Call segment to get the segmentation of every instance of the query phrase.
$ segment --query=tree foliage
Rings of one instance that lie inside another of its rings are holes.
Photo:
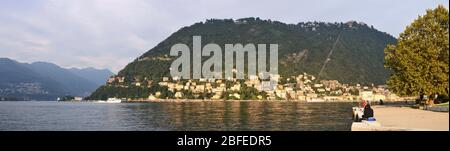
[[[407,26],[405,31],[400,34],[397,45],[388,45],[385,49],[385,67],[391,70],[392,74],[387,83],[390,89],[399,95],[403,96],[412,95],[417,95],[421,92],[428,94],[435,94],[435,93],[448,95],[449,63],[449,12],[444,6],[439,6],[432,10],[428,10],[424,16],[419,16],[411,25]]]

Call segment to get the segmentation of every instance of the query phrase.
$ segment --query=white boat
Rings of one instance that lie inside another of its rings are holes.
[[[325,100],[317,98],[311,98],[313,99],[308,99],[307,102],[325,102]]]
[[[120,103],[123,101],[121,99],[113,98],[108,98],[108,100],[104,101],[99,101],[96,103]]]

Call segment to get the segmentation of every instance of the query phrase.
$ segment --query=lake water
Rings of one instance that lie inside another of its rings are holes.
[[[21,101],[17,102],[7,101],[0,101],[0,130],[5,131],[30,131],[39,131],[43,130],[56,131],[99,131],[146,131],[191,130],[195,131],[206,130],[215,130],[224,131],[231,130],[272,131],[349,131],[352,123],[351,108],[354,105],[350,103],[316,103],[294,102],[259,102],[255,101],[245,102],[201,102],[155,103],[136,103],[104,104],[81,102]]]

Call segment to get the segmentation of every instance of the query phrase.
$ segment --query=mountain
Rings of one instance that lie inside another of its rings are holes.
[[[161,81],[162,77],[170,77],[169,70],[171,64],[176,57],[169,57],[170,48],[175,44],[180,43],[187,44],[192,52],[192,37],[195,35],[201,35],[202,46],[211,43],[215,43],[222,47],[223,52],[225,44],[235,44],[239,43],[244,44],[250,43],[257,44],[279,44],[279,74],[283,77],[296,76],[305,72],[314,75],[320,80],[326,79],[337,80],[343,83],[378,84],[384,84],[389,74],[383,65],[384,59],[384,49],[387,44],[396,43],[396,39],[387,33],[379,31],[371,26],[364,23],[353,21],[342,23],[308,22],[303,22],[296,24],[286,24],[281,22],[268,20],[262,20],[258,18],[246,18],[237,20],[227,19],[212,19],[205,22],[199,22],[187,27],[182,28],[129,64],[122,70],[118,73],[117,77],[124,77],[125,83],[134,83],[136,79],[141,81],[144,79],[156,81]],[[104,93],[108,86],[102,86],[92,96],[98,96],[102,93],[103,97],[112,94]],[[204,57],[202,59],[206,60],[208,58]]]
[[[36,73],[42,76],[56,81],[63,85],[64,88],[68,90],[67,93],[68,93],[81,96],[85,96],[97,88],[96,84],[90,81],[71,72],[70,70],[62,68],[56,65],[51,63],[41,62],[34,62],[36,63],[26,64],[24,65],[28,67]]]
[[[75,68],[70,68],[69,70],[73,73],[90,81],[94,83],[98,86],[105,84],[106,80],[107,79],[114,74],[109,70],[107,69],[97,69],[93,68],[89,67],[91,68],[81,68],[83,69]]]
[[[69,69],[62,68],[52,63],[40,62],[31,63],[31,64],[18,62],[7,58],[0,58],[0,100],[56,100],[57,97],[61,97],[66,95],[87,96],[100,85],[74,73]],[[81,70],[79,74],[84,74]]]
[[[30,100],[34,99],[39,100],[43,100],[51,98],[56,98],[58,94],[63,94],[68,91],[59,83],[51,79],[43,77],[27,67],[23,64],[17,62],[13,60],[5,58],[0,58],[0,99],[15,100]]]

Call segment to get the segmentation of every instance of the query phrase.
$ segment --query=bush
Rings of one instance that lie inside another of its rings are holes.
[[[437,104],[449,102],[449,96],[447,95],[439,95],[437,99],[435,100],[435,104]]]

